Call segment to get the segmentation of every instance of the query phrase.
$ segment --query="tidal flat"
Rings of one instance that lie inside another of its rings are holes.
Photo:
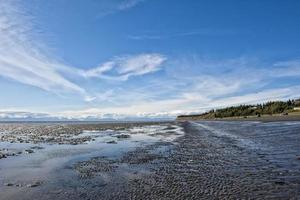
[[[192,121],[194,122],[101,123],[0,123],[0,199],[129,199],[300,199],[300,121],[291,122],[287,121],[265,123],[256,121]]]

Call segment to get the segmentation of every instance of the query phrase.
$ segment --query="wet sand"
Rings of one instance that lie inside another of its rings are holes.
[[[156,172],[133,183],[129,190],[130,198],[139,199],[146,197],[153,199],[298,199],[300,196],[300,162],[299,157],[300,149],[299,144],[300,132],[299,123],[286,125],[280,123],[276,124],[264,124],[260,123],[248,124],[241,124],[234,122],[210,122],[190,123],[184,123],[186,135],[179,139],[178,144],[174,148],[170,156],[166,157],[160,165],[152,165],[151,167]],[[241,132],[241,126],[245,132]]]
[[[43,131],[32,139],[27,139],[26,134],[33,135],[28,131],[24,132],[18,125],[9,129],[18,130],[16,134],[10,134],[6,127],[2,127],[0,147],[4,147],[11,151],[15,148],[23,148],[22,154],[16,156],[10,155],[0,160],[0,199],[169,199],[300,199],[300,122],[272,122],[268,123],[244,121],[199,121],[197,122],[181,122],[149,124],[103,125],[44,125],[49,128],[36,126],[32,128],[25,126],[25,130],[50,129],[46,138],[51,137],[53,131],[56,135],[49,142],[43,138]],[[57,135],[57,126],[62,126],[68,130],[76,131],[61,131]],[[23,137],[22,144],[16,135]],[[29,149],[33,149],[32,153],[24,153]]]

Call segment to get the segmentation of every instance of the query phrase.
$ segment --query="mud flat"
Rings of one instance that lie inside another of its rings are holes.
[[[92,140],[75,145],[69,144],[51,144],[37,143],[45,149],[34,149],[35,153],[0,159],[0,170],[0,199],[167,199],[300,199],[300,122],[272,122],[268,123],[243,121],[200,121],[198,122],[180,122],[157,124],[147,124],[118,127],[114,131],[113,127],[90,131],[85,130],[73,137],[77,138],[89,136]],[[18,176],[17,170],[28,175]],[[13,167],[20,163],[22,167]]]
[[[126,167],[126,154],[137,149],[161,143],[172,143],[172,141],[184,134],[182,127],[178,126],[177,124],[164,122],[165,123],[145,123],[83,124],[56,124],[6,123],[0,124],[0,152],[1,156],[0,163],[0,199],[88,199],[93,198],[97,199],[108,198],[112,191],[124,189],[125,183],[130,175],[138,176],[137,170]],[[153,155],[146,159],[158,159],[157,155]],[[140,158],[135,158],[139,161]]]
[[[253,123],[221,122],[208,122],[190,123],[188,122],[183,124],[186,132],[185,136],[181,137],[169,156],[163,159],[160,165],[150,166],[155,172],[135,182],[131,182],[129,192],[129,198],[139,199],[148,197],[151,199],[298,199],[300,194],[300,162],[299,158],[300,148],[298,144],[300,136],[300,123],[261,123],[257,122]]]

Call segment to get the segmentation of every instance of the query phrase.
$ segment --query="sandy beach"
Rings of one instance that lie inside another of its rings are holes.
[[[298,199],[300,195],[300,149],[299,145],[300,135],[300,122],[292,121],[263,122],[255,121],[195,121],[191,122],[133,123],[98,124],[94,123],[69,124],[59,123],[0,123],[0,199],[120,199],[292,199]]]

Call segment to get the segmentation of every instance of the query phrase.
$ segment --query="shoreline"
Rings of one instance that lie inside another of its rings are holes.
[[[195,117],[187,117],[180,119],[176,119],[176,121],[215,121],[255,121],[268,122],[293,121],[300,121],[300,115],[294,115],[278,116],[274,115],[272,116],[263,116],[259,117],[253,116],[249,116],[245,118],[241,117],[220,118],[206,119],[202,119]]]

